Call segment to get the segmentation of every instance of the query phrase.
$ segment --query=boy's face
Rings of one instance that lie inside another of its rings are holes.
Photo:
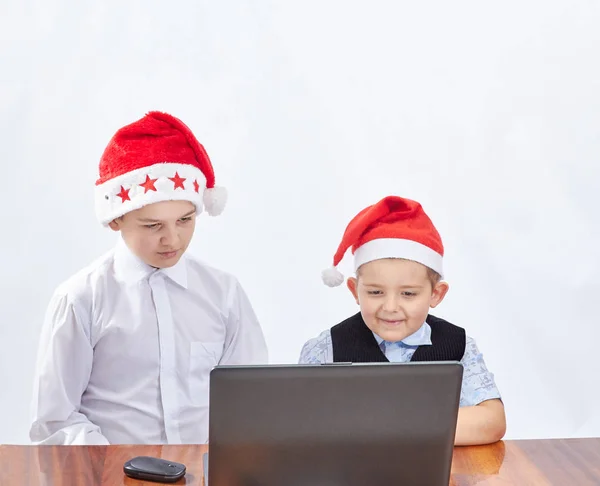
[[[348,279],[348,287],[360,306],[362,316],[368,328],[386,341],[393,342],[399,341],[416,332],[425,321],[430,308],[435,307],[442,301],[448,289],[448,283],[440,282],[433,286],[425,266],[417,262],[400,259],[381,259],[364,264],[358,269],[357,278]]]
[[[179,260],[186,250],[192,238],[195,229],[196,209],[190,201],[163,201],[148,205],[126,214],[110,223],[110,227],[115,231],[120,231],[125,242],[132,252],[148,265],[157,268],[166,268],[175,265]]]

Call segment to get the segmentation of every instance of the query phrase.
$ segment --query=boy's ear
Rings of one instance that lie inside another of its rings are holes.
[[[434,308],[440,304],[443,300],[449,289],[449,284],[444,281],[439,281],[433,289],[431,298],[430,303],[430,308]]]
[[[350,291],[355,299],[356,303],[360,305],[358,296],[357,285],[357,279],[353,277],[347,279],[347,286]]]

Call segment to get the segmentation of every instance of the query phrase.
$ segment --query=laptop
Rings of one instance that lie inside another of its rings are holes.
[[[212,370],[210,380],[209,451],[205,458],[206,484],[212,486],[445,486],[449,483],[463,369],[459,362],[390,363],[307,365],[219,366]]]

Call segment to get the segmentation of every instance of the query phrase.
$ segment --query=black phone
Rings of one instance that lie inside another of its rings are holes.
[[[158,458],[146,456],[138,456],[127,461],[123,467],[125,475],[132,478],[149,481],[164,483],[172,483],[177,481],[183,477],[186,473],[186,466],[179,463]]]

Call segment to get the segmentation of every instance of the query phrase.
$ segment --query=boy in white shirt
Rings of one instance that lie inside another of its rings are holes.
[[[210,369],[217,364],[261,364],[267,362],[267,349],[261,328],[245,293],[235,277],[200,262],[185,253],[194,233],[196,217],[205,209],[211,215],[219,215],[226,202],[226,190],[215,186],[213,167],[204,148],[181,120],[162,112],[150,112],[141,119],[118,130],[109,143],[101,159],[95,193],[96,211],[99,221],[121,234],[116,248],[60,285],[51,298],[40,340],[34,392],[31,441],[41,444],[115,444],[206,443],[208,439],[208,382]]]

